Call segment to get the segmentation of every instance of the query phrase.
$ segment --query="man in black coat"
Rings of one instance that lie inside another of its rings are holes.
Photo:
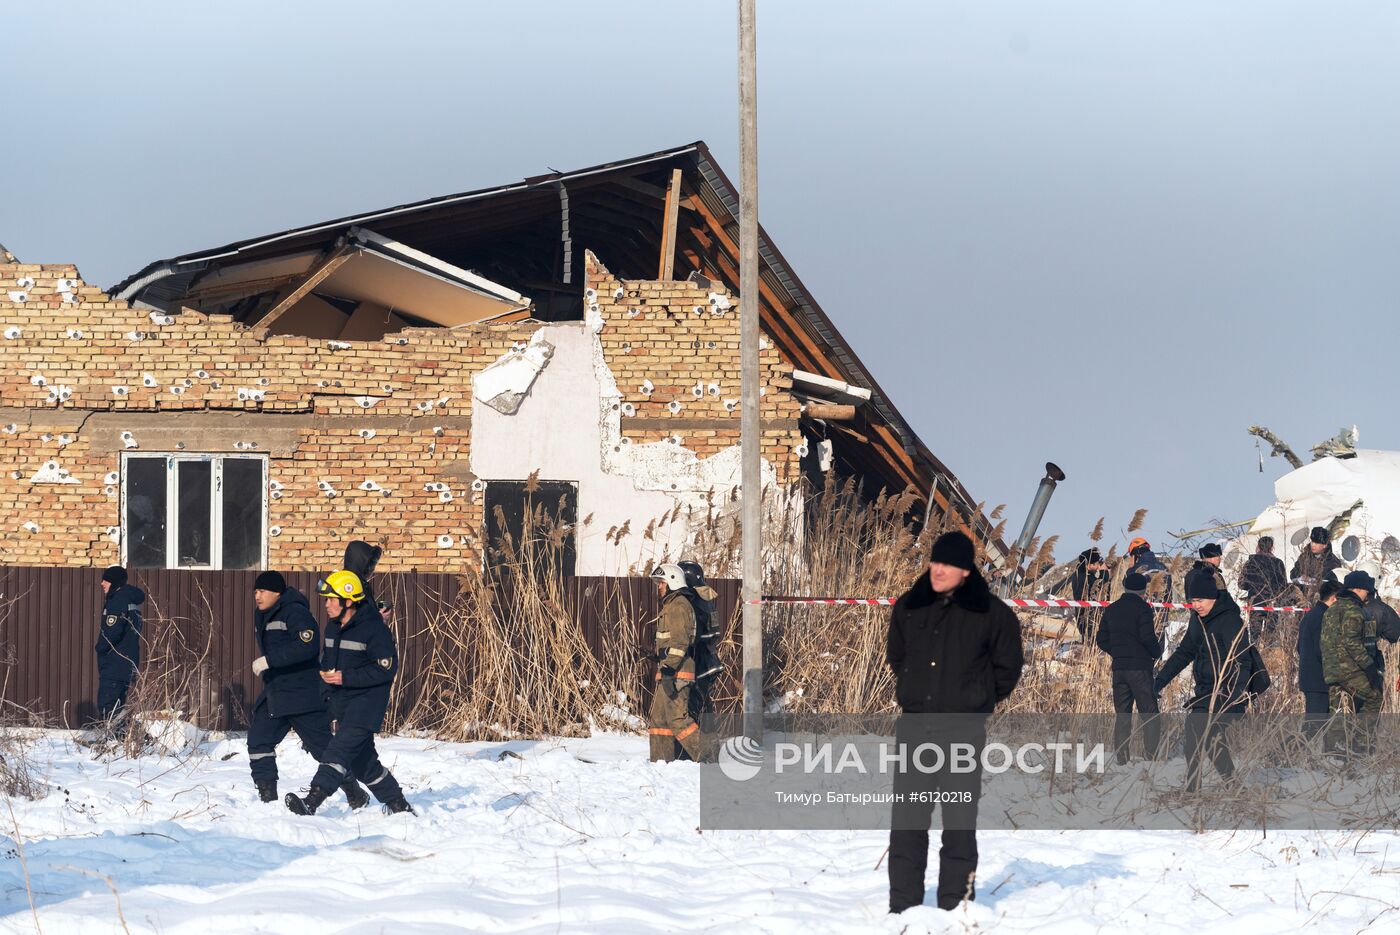
[[[287,585],[283,575],[271,570],[258,574],[254,586],[254,625],[256,642],[262,655],[252,663],[253,674],[262,678],[263,688],[255,703],[247,741],[251,775],[263,803],[278,800],[276,746],[294,730],[308,752],[320,760],[332,737],[324,685],[319,674],[320,632],[303,593]],[[368,804],[368,795],[353,778],[347,778],[341,786],[353,810]]]
[[[1274,540],[1272,536],[1262,536],[1258,538],[1257,551],[1246,560],[1240,574],[1239,583],[1248,596],[1250,605],[1261,606],[1273,606],[1278,604],[1287,589],[1288,581],[1283,561],[1273,554]],[[1250,610],[1250,625],[1252,633],[1271,634],[1277,624],[1278,616],[1276,612]]]
[[[318,595],[324,598],[328,619],[319,676],[330,689],[329,704],[336,731],[320,758],[321,764],[305,797],[288,792],[283,801],[295,814],[310,815],[344,782],[352,777],[366,784],[388,813],[413,812],[393,774],[379,762],[373,735],[381,729],[388,707],[390,691],[399,664],[394,638],[357,574],[340,569],[318,583]]]
[[[1153,670],[1163,653],[1163,644],[1154,627],[1154,613],[1144,597],[1148,582],[1142,574],[1130,573],[1123,578],[1124,593],[1105,610],[1096,639],[1097,645],[1112,658],[1112,692],[1114,709],[1117,714],[1114,730],[1115,758],[1120,764],[1128,762],[1132,711],[1135,705],[1138,712],[1149,715],[1142,724],[1145,755],[1150,759],[1156,759],[1160,736],[1160,724],[1155,716],[1159,711],[1156,693],[1153,689]]]
[[[1063,595],[1067,586],[1070,595],[1074,601],[1092,601],[1105,599],[1108,591],[1109,575],[1103,556],[1096,547],[1089,547],[1076,557],[1075,566],[1071,573],[1050,589],[1052,594]],[[1090,624],[1100,616],[1097,611],[1091,612],[1091,608],[1076,608],[1075,617],[1081,636],[1081,641],[1089,639]]]
[[[140,663],[140,641],[143,624],[140,608],[147,597],[142,590],[129,584],[126,570],[121,565],[113,565],[103,572],[101,586],[105,596],[104,606],[95,648],[99,680],[97,696],[98,718],[104,721],[115,722],[124,707],[129,689]],[[117,728],[118,736],[125,732]]]
[[[1207,575],[1188,576],[1188,597],[1193,611],[1185,636],[1154,679],[1154,691],[1159,694],[1188,664],[1192,666],[1195,692],[1188,702],[1184,738],[1189,788],[1199,789],[1202,777],[1202,749],[1207,749],[1220,776],[1229,779],[1234,770],[1226,739],[1226,729],[1247,707],[1247,689],[1252,668],[1249,651],[1251,644],[1237,605],[1217,599],[1218,589]]]
[[[1297,643],[1298,665],[1298,686],[1305,702],[1304,735],[1312,739],[1325,724],[1330,714],[1328,685],[1323,677],[1320,639],[1322,623],[1326,610],[1334,604],[1341,586],[1334,578],[1329,577],[1322,582],[1319,592],[1319,600],[1299,621]]]
[[[906,752],[923,743],[971,742],[978,750],[978,768],[970,772],[898,773],[895,794],[935,789],[968,797],[970,804],[943,804],[937,905],[951,911],[963,900],[975,898],[973,883],[977,862],[975,826],[980,785],[980,741],[986,736],[982,718],[1013,691],[1021,675],[1023,656],[1019,621],[1007,605],[993,595],[976,567],[974,543],[960,531],[942,535],[933,545],[929,567],[891,609],[886,656],[895,678],[897,702],[904,713],[897,728],[897,742]],[[894,914],[923,903],[933,801],[909,802],[907,798],[893,808],[889,855],[890,911]],[[951,729],[947,721],[931,715],[975,715]]]

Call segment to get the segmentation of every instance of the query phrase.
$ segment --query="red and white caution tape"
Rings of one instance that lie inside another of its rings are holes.
[[[782,596],[767,596],[747,603],[764,604],[805,605],[892,606],[897,600],[892,598],[805,598]],[[1084,608],[1106,608],[1112,602],[1052,599],[1041,600],[1004,598],[1005,603],[1013,607]],[[1243,605],[1242,610],[1268,612],[1306,612],[1310,608],[1293,606]],[[1184,603],[1166,602],[1147,602],[1154,608],[1190,610],[1192,605]]]

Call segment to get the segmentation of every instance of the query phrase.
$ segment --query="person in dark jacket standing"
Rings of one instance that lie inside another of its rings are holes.
[[[1160,724],[1155,716],[1158,712],[1157,695],[1153,688],[1153,671],[1163,652],[1163,644],[1155,629],[1152,609],[1144,598],[1148,580],[1140,574],[1130,572],[1123,580],[1124,593],[1106,609],[1096,639],[1097,645],[1112,658],[1112,699],[1116,716],[1114,731],[1115,758],[1119,764],[1128,762],[1132,711],[1135,705],[1139,713],[1147,714],[1143,724],[1144,751],[1148,759],[1156,759],[1160,736]]]
[[[284,800],[292,813],[310,815],[351,776],[367,785],[388,813],[413,812],[394,776],[379,761],[373,737],[381,727],[388,708],[390,689],[399,664],[394,638],[356,574],[340,569],[318,583],[317,594],[324,598],[328,618],[320,677],[330,689],[329,704],[336,731],[320,759],[321,763],[304,798],[288,792]]]
[[[1333,578],[1328,578],[1320,585],[1318,602],[1299,620],[1297,643],[1298,665],[1298,686],[1305,702],[1304,735],[1310,739],[1325,725],[1330,712],[1328,687],[1322,673],[1321,628],[1325,613],[1335,602],[1342,586]]]
[[[1218,590],[1209,576],[1189,576],[1187,597],[1194,608],[1186,633],[1178,646],[1162,667],[1154,681],[1154,691],[1159,693],[1188,665],[1192,666],[1195,691],[1188,703],[1184,737],[1189,788],[1199,789],[1202,778],[1202,750],[1207,750],[1220,776],[1229,779],[1234,771],[1226,736],[1227,727],[1247,708],[1247,689],[1251,672],[1248,636],[1237,605],[1217,599]]]
[[[1330,543],[1332,539],[1327,529],[1319,526],[1311,528],[1308,545],[1299,553],[1290,574],[1290,580],[1301,590],[1308,601],[1314,601],[1323,580],[1336,569],[1342,566],[1340,558],[1334,554]]]
[[[257,576],[254,586],[254,623],[256,643],[262,655],[252,663],[253,674],[262,678],[263,688],[255,703],[247,741],[251,775],[263,803],[278,800],[276,746],[293,730],[307,751],[319,760],[332,739],[330,720],[324,695],[325,687],[319,675],[321,644],[319,629],[303,593],[287,585],[284,577],[277,571],[265,571]],[[368,804],[368,795],[352,777],[340,784],[353,810]]]
[[[949,741],[972,742],[981,754],[979,740],[985,736],[983,717],[1011,693],[1021,677],[1023,654],[1019,621],[1007,605],[993,595],[976,566],[973,542],[960,531],[942,535],[932,546],[928,571],[892,607],[887,640],[887,660],[894,674],[897,701],[904,714],[898,722],[896,741],[904,751],[929,742],[944,748]],[[977,852],[975,828],[981,776],[979,767],[971,772],[897,773],[895,793],[936,789],[966,797],[970,802],[943,805],[937,897],[938,908],[952,910],[965,899],[973,899]],[[923,904],[933,797],[913,803],[907,798],[893,807],[889,855],[890,913]],[[948,731],[947,722],[928,715],[972,714],[973,727]]]
[[[1106,599],[1108,591],[1109,573],[1102,555],[1096,547],[1089,547],[1076,557],[1074,570],[1051,589],[1051,594],[1062,595],[1068,586],[1069,595],[1076,601],[1093,601]],[[1092,623],[1097,621],[1099,613],[1088,608],[1077,608],[1074,615],[1081,634],[1081,640],[1088,640]]]
[[[97,696],[98,717],[103,721],[115,722],[124,708],[130,686],[140,664],[140,642],[143,624],[140,608],[147,597],[142,590],[129,584],[126,569],[115,564],[104,571],[101,580],[105,601],[95,648],[99,678]],[[125,731],[117,728],[118,736]]]
[[[1246,560],[1238,582],[1247,595],[1251,606],[1275,606],[1281,600],[1288,585],[1288,580],[1283,562],[1273,554],[1274,540],[1271,536],[1260,536],[1257,543],[1257,551]],[[1277,625],[1278,617],[1276,612],[1250,610],[1250,633],[1271,634]]]

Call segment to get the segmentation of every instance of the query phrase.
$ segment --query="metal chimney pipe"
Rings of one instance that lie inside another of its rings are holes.
[[[1019,580],[1021,569],[1027,559],[1024,551],[1034,537],[1058,482],[1065,480],[1066,476],[1058,466],[1048,461],[1045,466],[1045,475],[1040,482],[1022,530],[1013,546],[1012,553],[1016,558],[1016,564],[1004,578],[1001,597],[1008,596]]]

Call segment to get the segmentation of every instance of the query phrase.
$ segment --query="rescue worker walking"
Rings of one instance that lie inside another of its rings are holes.
[[[1207,752],[1221,776],[1229,780],[1235,770],[1226,739],[1227,728],[1247,707],[1247,691],[1253,669],[1247,632],[1236,604],[1218,599],[1218,590],[1210,577],[1197,574],[1188,577],[1187,596],[1193,611],[1187,630],[1179,645],[1162,667],[1154,681],[1154,692],[1159,694],[1188,664],[1192,666],[1195,692],[1188,702],[1184,736],[1188,788],[1199,789],[1203,771],[1203,750]]]
[[[677,744],[692,761],[702,759],[703,747],[699,725],[693,715],[691,695],[694,688],[696,668],[694,653],[697,631],[697,615],[690,596],[696,592],[688,585],[684,571],[678,564],[666,563],[656,567],[649,577],[656,582],[662,599],[655,635],[655,651],[657,662],[656,684],[649,711],[650,759],[654,761],[671,761],[677,758]]]
[[[1327,685],[1334,726],[1328,731],[1328,749],[1346,757],[1370,752],[1372,723],[1383,699],[1383,681],[1378,658],[1376,621],[1365,614],[1365,604],[1375,587],[1375,581],[1365,571],[1354,571],[1345,576],[1337,600],[1324,614],[1320,637],[1323,677]],[[1356,715],[1355,719],[1336,716],[1349,714]]]
[[[319,761],[332,738],[324,685],[319,675],[321,644],[319,628],[303,593],[288,586],[282,574],[269,570],[257,575],[254,586],[254,625],[256,642],[261,654],[252,664],[253,675],[261,677],[263,688],[255,703],[247,740],[251,774],[262,802],[278,800],[276,746],[294,730],[307,751]],[[352,810],[368,804],[369,796],[354,778],[346,778],[341,785]]]
[[[907,768],[896,773],[889,853],[890,913],[899,913],[924,902],[930,827],[937,797],[928,793],[936,790],[943,795],[941,810],[942,835],[936,896],[938,908],[950,910],[975,897],[977,803],[981,792],[981,750],[985,743],[985,717],[1018,685],[1023,665],[1020,623],[1009,607],[992,593],[976,566],[974,543],[961,531],[942,535],[932,547],[927,570],[892,607],[887,638],[887,659],[895,679],[896,699],[902,711],[895,730],[898,749],[908,752],[928,743],[946,751],[954,743],[970,743],[976,752],[974,769],[967,772],[946,768],[929,773]]]
[[[140,663],[140,641],[143,625],[140,608],[147,597],[142,590],[129,584],[126,570],[121,565],[112,565],[103,572],[101,586],[105,596],[104,607],[95,648],[98,673],[97,716],[99,720],[114,724],[114,733],[119,737],[125,735],[125,727],[116,725],[125,705],[129,689]]]
[[[321,763],[304,798],[288,792],[284,801],[292,813],[310,815],[351,776],[366,784],[388,813],[413,812],[394,776],[379,761],[373,737],[382,726],[388,705],[390,689],[399,664],[393,634],[384,623],[373,601],[368,600],[364,585],[356,574],[340,569],[318,583],[317,594],[325,599],[327,621],[320,677],[330,687],[329,708],[335,732],[320,759]]]
[[[1115,712],[1114,741],[1116,761],[1121,764],[1128,762],[1131,730],[1131,713],[1135,706],[1139,713],[1147,714],[1142,727],[1145,754],[1148,759],[1156,759],[1160,736],[1157,694],[1153,689],[1153,670],[1163,652],[1162,640],[1155,630],[1153,613],[1144,596],[1148,581],[1142,574],[1130,573],[1124,577],[1122,595],[1106,609],[1096,639],[1097,645],[1112,658],[1112,699]]]

